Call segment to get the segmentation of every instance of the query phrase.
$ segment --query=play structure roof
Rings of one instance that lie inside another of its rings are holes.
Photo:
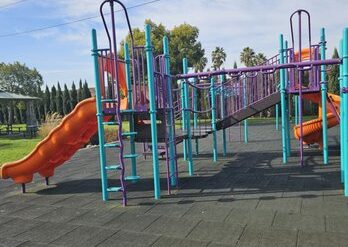
[[[22,100],[26,101],[35,100],[39,100],[39,98],[35,97],[28,96],[19,94],[12,93],[1,90],[0,91],[0,100]]]

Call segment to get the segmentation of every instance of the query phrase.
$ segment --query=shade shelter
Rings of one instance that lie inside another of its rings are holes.
[[[32,134],[32,132],[37,130],[38,122],[36,118],[34,104],[35,101],[40,100],[40,98],[24,95],[7,92],[3,90],[0,89],[0,104],[4,103],[8,104],[9,109],[12,102],[17,102],[21,101],[25,103],[26,107],[26,129],[29,134]],[[6,129],[7,134],[9,134],[13,132],[12,124],[13,123],[9,122]],[[11,110],[9,110],[9,114],[11,114]],[[10,116],[9,119],[13,119]]]

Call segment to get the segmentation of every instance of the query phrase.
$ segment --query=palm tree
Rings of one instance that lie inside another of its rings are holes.
[[[227,56],[223,48],[221,47],[216,47],[214,51],[213,49],[211,56],[212,56],[212,61],[213,65],[212,66],[214,70],[220,69],[222,64],[226,61],[226,58]]]
[[[254,63],[255,53],[253,49],[249,47],[245,47],[241,53],[240,56],[240,60],[245,66],[250,67],[254,65]]]
[[[253,63],[254,67],[256,65],[260,65],[265,63],[267,59],[265,55],[263,53],[259,53],[255,55],[254,60],[254,65]]]
[[[203,56],[197,61],[198,62],[193,65],[195,72],[203,72],[205,67],[206,67],[206,65],[208,61],[209,60],[205,57]]]

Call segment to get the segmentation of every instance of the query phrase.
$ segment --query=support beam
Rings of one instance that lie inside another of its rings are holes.
[[[149,96],[150,114],[151,130],[152,146],[153,168],[154,191],[155,199],[160,199],[161,196],[160,185],[159,162],[158,157],[157,128],[156,109],[155,89],[153,61],[153,53],[151,39],[151,30],[150,25],[146,25],[145,30],[145,38],[146,42],[145,47],[147,65],[148,85]]]
[[[94,28],[92,31],[92,54],[94,65],[95,92],[96,100],[97,119],[98,127],[99,146],[100,162],[101,177],[102,191],[102,197],[104,201],[108,201],[107,182],[107,173],[105,168],[106,160],[106,156],[104,146],[105,140],[104,135],[103,118],[102,101],[101,103],[102,98],[100,88],[101,84],[99,75],[98,54],[98,50],[96,30]]]
[[[287,150],[286,129],[286,123],[285,125],[286,119],[286,110],[287,106],[286,101],[286,93],[285,70],[281,68],[280,73],[280,83],[281,103],[281,116],[282,120],[281,122],[282,128],[281,126],[282,136],[282,143],[283,161],[284,165],[288,160]],[[284,51],[284,44],[283,35],[281,34],[279,39],[280,51],[279,49],[280,59],[280,64],[284,64],[284,56],[282,55]]]
[[[327,99],[327,85],[326,70],[326,66],[322,64],[321,69],[321,98],[322,120],[322,125],[323,147],[323,161],[326,166],[329,162],[328,157],[328,146],[327,133],[328,129],[327,112],[327,107],[326,103]],[[325,33],[325,29],[323,28],[321,29],[320,46],[320,54],[321,60],[325,60],[326,58],[326,46]]]
[[[175,122],[173,111],[173,107],[172,86],[172,81],[170,77],[168,77],[167,80],[167,92],[169,108],[168,117],[167,122],[168,120],[169,132],[169,146],[170,168],[170,174],[171,186],[173,186],[177,185],[177,175],[176,166],[177,158],[175,150],[175,144],[176,146],[174,134]],[[165,36],[163,39],[163,44],[165,63],[165,73],[170,76],[170,67],[169,44],[168,37]]]

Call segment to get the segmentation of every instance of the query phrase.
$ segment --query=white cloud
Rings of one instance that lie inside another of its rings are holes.
[[[15,3],[19,0],[1,0],[0,5],[0,7],[2,7],[10,5]]]
[[[264,52],[268,57],[278,52],[278,37],[282,32],[288,40],[290,34],[289,17],[292,12],[300,8],[306,9],[310,12],[312,19],[312,38],[315,42],[319,40],[319,32],[321,27],[327,27],[328,54],[331,55],[334,46],[337,46],[344,25],[348,25],[345,18],[348,7],[348,1],[342,0],[296,0],[292,1],[280,0],[233,0],[178,0],[174,1],[162,0],[142,7],[130,9],[129,14],[132,26],[143,28],[144,19],[150,18],[157,23],[161,23],[170,28],[185,22],[196,26],[201,30],[199,39],[206,50],[206,56],[210,59],[210,54],[215,46],[223,46],[227,54],[226,67],[231,67],[234,61],[239,61],[239,55],[243,47],[250,46],[258,52]],[[84,56],[89,60],[90,42],[90,34],[91,28],[97,28],[99,43],[101,47],[107,43],[105,32],[101,24],[100,18],[59,28],[59,35],[52,31],[33,35],[37,38],[53,38],[62,43],[74,45],[77,60]],[[56,8],[52,15],[60,16],[62,22],[99,14],[99,5],[102,0],[81,0],[77,1],[65,0],[54,0]],[[116,17],[119,29],[119,41],[127,34],[123,13],[118,12]],[[146,0],[128,1],[124,1],[127,7],[146,2]],[[82,65],[80,75],[91,74],[86,67]],[[40,7],[54,3],[46,1],[41,2]],[[80,49],[76,52],[76,44]],[[54,74],[59,77],[58,73]],[[10,2],[12,0],[4,0]]]

